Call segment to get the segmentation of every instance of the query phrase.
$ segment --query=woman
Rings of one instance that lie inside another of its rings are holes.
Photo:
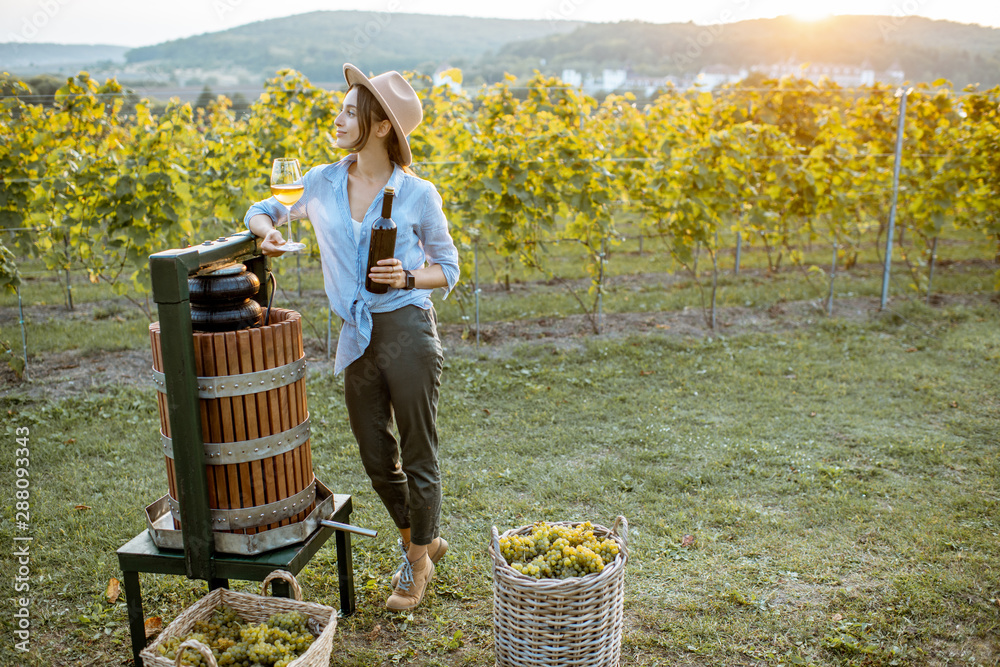
[[[392,610],[406,610],[419,605],[436,564],[449,547],[438,534],[441,500],[436,412],[443,359],[430,292],[441,286],[449,293],[459,278],[458,256],[441,207],[442,200],[433,185],[415,176],[409,168],[411,153],[407,137],[422,120],[421,102],[408,82],[396,71],[368,78],[352,64],[343,65],[349,89],[336,120],[336,146],[351,152],[337,163],[313,167],[304,177],[304,194],[291,211],[291,219],[307,218],[313,223],[322,263],[326,293],[332,310],[344,320],[336,352],[335,373],[345,371],[345,394],[350,421],[367,475],[400,532],[404,561],[392,580],[393,592],[386,604]],[[395,188],[392,217],[398,229],[394,256],[371,269],[371,281],[390,286],[386,294],[373,294],[364,288],[371,225],[380,215],[384,187]],[[273,198],[253,204],[246,214],[246,225],[263,240],[261,248],[266,256],[280,256],[285,240],[272,221],[282,219],[283,207]],[[400,436],[398,444],[391,430],[394,416]]]

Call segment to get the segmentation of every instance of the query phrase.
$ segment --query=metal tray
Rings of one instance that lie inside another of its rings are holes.
[[[305,541],[316,530],[320,527],[320,521],[329,518],[334,512],[334,494],[320,481],[316,478],[316,507],[303,521],[251,535],[219,532],[214,532],[214,547],[216,552],[244,555],[255,555]],[[183,550],[182,530],[173,529],[173,519],[168,502],[168,494],[146,507],[147,530],[156,547]]]

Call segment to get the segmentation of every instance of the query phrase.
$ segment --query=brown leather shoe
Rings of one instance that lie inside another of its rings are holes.
[[[441,537],[437,537],[428,545],[427,554],[432,563],[436,564],[445,554],[449,547],[448,543]],[[391,585],[394,589],[398,584],[400,577],[400,571],[398,570],[393,575],[391,581]],[[404,543],[402,547],[404,552],[408,551],[409,543]]]
[[[419,605],[424,595],[427,585],[433,577],[435,567],[429,556],[425,555],[412,564],[406,559],[400,570],[399,582],[395,587],[393,594],[389,597],[386,604],[389,609],[395,611],[403,611],[411,609]]]

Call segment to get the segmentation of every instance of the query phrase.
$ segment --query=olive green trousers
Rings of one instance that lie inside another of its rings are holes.
[[[345,396],[351,427],[359,446],[361,460],[375,490],[398,528],[410,528],[412,543],[425,546],[438,536],[441,506],[441,489],[436,422],[443,357],[433,308],[426,310],[411,305],[386,313],[374,313],[372,339],[364,354],[345,369]],[[393,420],[397,425],[399,440],[393,434]]]

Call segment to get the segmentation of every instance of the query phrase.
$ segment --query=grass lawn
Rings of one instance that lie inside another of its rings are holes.
[[[309,376],[315,473],[335,491],[354,494],[354,524],[379,529],[378,539],[354,538],[358,612],[339,623],[331,665],[492,665],[491,565],[485,550],[491,525],[503,530],[540,520],[589,520],[609,526],[618,514],[628,518],[631,558],[627,568],[622,665],[999,665],[1000,650],[1000,311],[986,298],[939,309],[910,302],[864,321],[820,317],[812,324],[785,331],[688,338],[661,331],[633,337],[590,337],[565,346],[553,341],[478,353],[470,345],[448,352],[439,414],[445,499],[442,530],[453,548],[440,564],[426,603],[411,614],[390,614],[383,606],[395,560],[393,531],[360,466],[344,409],[342,380],[320,371]],[[108,579],[120,576],[114,551],[144,527],[143,508],[166,491],[153,389],[119,384],[50,400],[12,391],[0,399],[5,445],[0,456],[4,509],[0,522],[9,549],[14,533],[16,428],[30,429],[31,653],[12,651],[15,559],[2,559],[6,590],[0,665],[129,665],[130,653],[124,600],[105,601]],[[203,584],[178,577],[142,575],[146,613],[168,622],[206,592]],[[338,606],[333,544],[328,545],[300,575],[306,600]],[[134,318],[104,310],[92,320],[128,333],[108,344],[148,345]],[[48,335],[54,350],[85,333],[89,320]],[[257,591],[250,582],[234,582],[234,588]],[[993,270],[980,272],[986,290]]]
[[[156,319],[156,306],[147,295],[132,295],[132,302],[116,296],[106,283],[90,283],[81,269],[70,274],[74,311],[67,311],[65,275],[46,270],[39,260],[28,260],[21,267],[26,279],[21,289],[30,369],[32,356],[73,350],[83,354],[122,350],[146,350],[148,315]],[[549,245],[545,257],[557,281],[521,266],[515,258],[500,258],[492,248],[478,252],[479,314],[483,328],[492,323],[541,318],[559,318],[582,314],[581,303],[595,311],[597,295],[584,268],[586,257],[575,244],[564,243]],[[696,275],[670,258],[664,239],[646,238],[642,247],[635,235],[625,241],[610,245],[601,299],[602,313],[647,313],[706,308],[711,301],[712,267],[708,254],[702,251]],[[735,254],[733,246],[719,252],[717,305],[766,309],[786,301],[824,301],[829,292],[830,246],[818,243],[804,248],[801,264],[770,273],[764,248],[744,244],[738,276],[734,274]],[[939,246],[931,294],[989,295],[996,291],[1000,274],[991,260],[996,249],[990,239],[956,230]],[[301,311],[307,335],[325,346],[329,309],[322,290],[323,282],[318,257],[296,256],[272,261],[278,287],[275,303]],[[874,242],[860,248],[859,263],[849,270],[839,267],[834,281],[834,298],[879,297],[882,286],[882,263]],[[476,320],[475,272],[467,270],[453,296],[435,301],[440,323],[466,326],[473,333]],[[5,345],[12,357],[23,356],[17,297],[3,289],[0,293],[0,364],[4,364]],[[927,267],[911,261],[923,276],[915,280],[909,266],[897,259],[891,271],[890,296],[897,301],[917,300],[925,295]],[[331,334],[335,345],[338,325],[335,321]],[[910,247],[912,258],[920,254]]]

